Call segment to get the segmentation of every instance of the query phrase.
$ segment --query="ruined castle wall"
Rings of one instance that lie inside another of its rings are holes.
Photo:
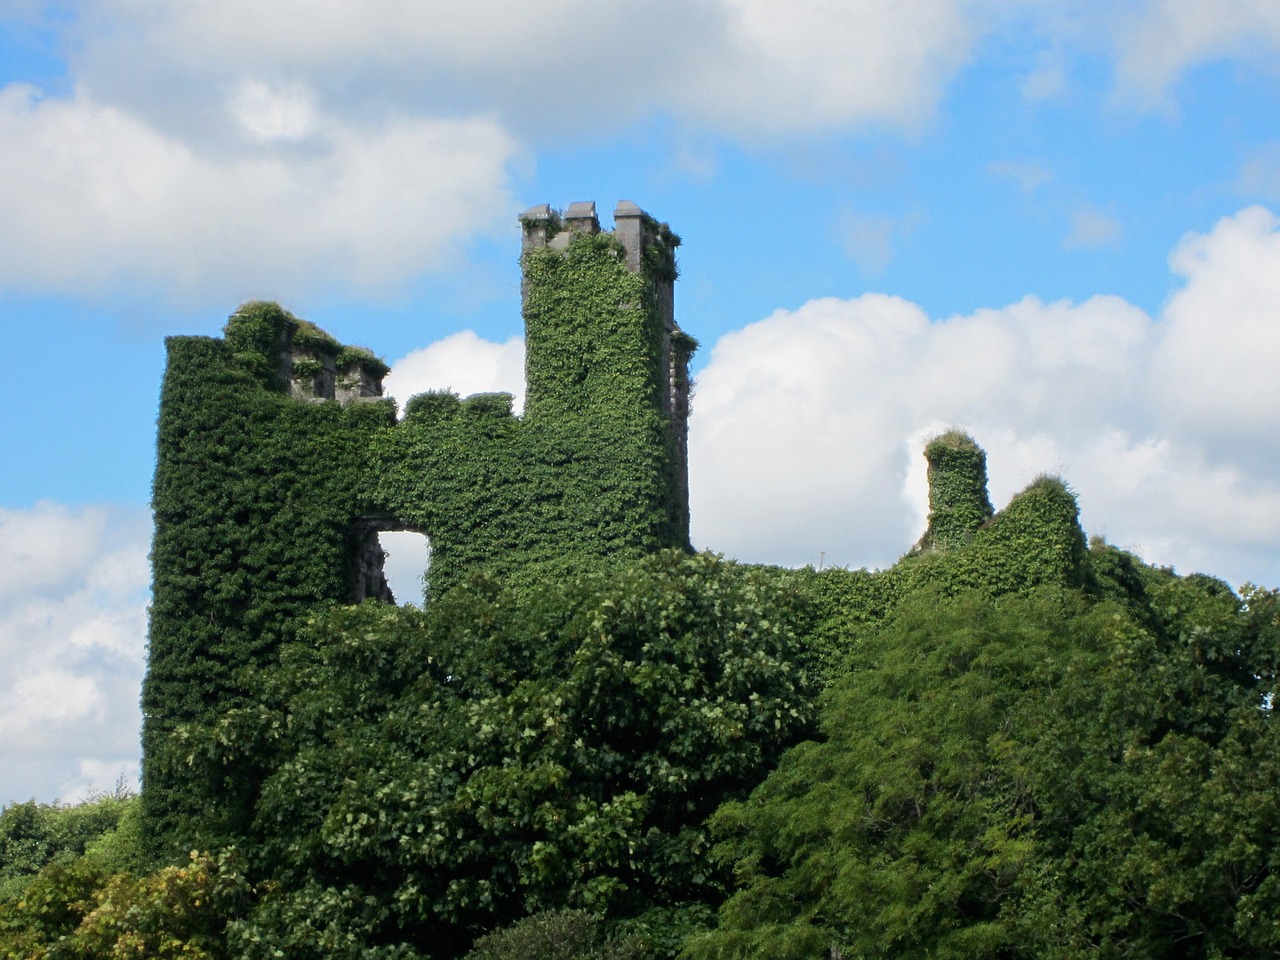
[[[368,501],[369,448],[374,435],[394,425],[394,406],[389,400],[366,403],[300,402],[286,379],[293,319],[275,304],[250,304],[228,322],[225,338],[178,337],[168,340],[168,363],[161,397],[153,504],[155,523],[149,665],[142,696],[145,801],[152,819],[164,826],[187,815],[201,802],[179,757],[166,748],[167,737],[179,724],[204,721],[241,703],[240,670],[267,663],[307,613],[323,603],[346,602],[355,593],[355,522],[376,507]]]
[[[615,211],[616,233],[602,233],[592,204],[574,204],[563,219],[544,207],[522,217],[528,395],[524,417],[513,416],[510,395],[427,394],[413,399],[397,425],[392,401],[379,399],[386,366],[366,350],[348,347],[272,303],[248,303],[229,320],[222,338],[172,337],[161,402],[153,504],[156,524],[149,668],[143,691],[145,810],[156,833],[178,838],[205,806],[235,809],[188,769],[171,735],[181,724],[207,722],[242,703],[241,671],[265,665],[318,605],[389,598],[376,536],[379,530],[410,529],[427,535],[432,547],[427,592],[436,596],[472,572],[495,573],[513,581],[556,576],[609,560],[688,545],[688,501],[685,456],[689,355],[695,344],[674,325],[675,235],[627,202]]]
[[[554,576],[604,560],[640,555],[665,547],[688,547],[688,513],[684,458],[684,407],[677,432],[673,410],[673,371],[678,359],[681,390],[687,382],[687,359],[694,343],[675,328],[669,304],[674,271],[672,238],[635,208],[636,238],[650,245],[628,247],[618,236],[631,210],[622,207],[615,234],[602,232],[592,203],[573,204],[562,218],[544,205],[524,214],[523,274],[527,390],[524,416],[514,417],[505,394],[461,400],[442,393],[411,400],[400,428],[379,440],[378,498],[429,536],[433,554],[426,582],[429,594],[447,589],[470,571],[486,571],[514,579]],[[666,289],[665,301],[654,291]]]

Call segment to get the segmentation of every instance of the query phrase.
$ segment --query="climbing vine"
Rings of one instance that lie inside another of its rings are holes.
[[[161,405],[154,501],[156,525],[150,667],[143,694],[146,809],[158,836],[181,837],[185,824],[208,820],[204,807],[233,811],[235,783],[252,783],[251,776],[197,785],[168,749],[174,729],[243,703],[242,671],[266,664],[316,606],[350,600],[362,517],[426,533],[433,549],[427,588],[440,596],[469,572],[495,573],[528,583],[688,543],[674,460],[674,436],[664,405],[667,380],[664,321],[655,303],[653,268],[629,272],[618,243],[608,235],[576,236],[563,252],[540,248],[525,255],[529,399],[524,418],[513,416],[511,396],[428,394],[411,401],[399,426],[391,402],[299,402],[284,379],[314,382],[325,369],[381,376],[387,366],[363,348],[344,346],[326,332],[270,303],[248,303],[229,319],[222,338],[172,338]]]
[[[153,505],[155,523],[149,669],[143,686],[145,808],[157,835],[181,835],[207,802],[166,749],[170,733],[181,723],[205,722],[218,711],[243,702],[242,670],[267,663],[281,643],[291,638],[301,617],[319,604],[345,602],[351,591],[349,565],[351,520],[373,508],[367,498],[368,450],[375,435],[395,423],[393,403],[302,403],[290,397],[276,374],[286,325],[298,322],[275,304],[251,303],[228,321],[224,339],[181,337],[168,340],[169,360],[161,399]]]
[[[461,400],[446,394],[427,394],[411,400],[400,428],[377,438],[376,496],[397,516],[428,535],[433,546],[428,590],[439,594],[455,584],[466,571],[480,570],[528,580],[586,569],[601,560],[644,555],[667,546],[688,547],[677,494],[671,425],[663,410],[664,364],[662,320],[654,302],[650,275],[627,271],[618,243],[609,235],[580,235],[563,250],[537,248],[525,254],[527,375],[528,391],[524,417],[513,417],[509,395],[482,395]]]

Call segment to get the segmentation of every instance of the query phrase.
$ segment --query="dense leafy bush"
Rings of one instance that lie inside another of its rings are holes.
[[[231,711],[212,729],[188,734],[191,761],[207,771],[209,792],[244,800],[217,824],[222,841],[238,836],[254,877],[267,880],[271,891],[249,922],[254,938],[291,956],[323,956],[339,940],[392,950],[402,943],[446,957],[464,951],[475,935],[539,911],[568,907],[668,926],[719,901],[725,876],[708,862],[704,821],[724,799],[742,795],[808,727],[810,692],[796,661],[793,601],[768,579],[711,556],[667,552],[603,573],[517,593],[482,578],[460,586],[422,611],[370,603],[318,616],[274,668],[257,675],[254,706]]]
[[[509,927],[482,937],[464,960],[643,960],[648,955],[641,940],[634,936],[607,937],[598,918],[584,910],[560,910],[538,914],[524,919]]]
[[[1277,594],[1250,589],[1242,601],[1216,581],[1137,568],[1146,618],[1115,601],[1089,602],[1081,594],[1052,589],[998,599],[978,593],[946,600],[933,589],[904,600],[883,628],[866,636],[823,701],[823,740],[796,747],[748,801],[727,804],[713,818],[721,857],[735,866],[739,888],[721,909],[719,928],[692,941],[690,958],[909,957],[1260,956],[1280,948],[1280,818],[1273,795],[1280,768],[1280,734],[1272,708],[1280,643]]]
[[[126,869],[137,864],[135,845],[138,827],[138,799],[122,789],[113,794],[100,796],[79,804],[44,804],[33,801],[12,804],[0,812],[0,900],[15,900],[34,876],[48,864],[68,864],[87,853],[95,864],[106,870]]]
[[[0,957],[15,960],[219,960],[230,960],[225,934],[226,923],[240,912],[249,892],[229,853],[217,859],[193,853],[186,865],[166,867],[146,877],[107,872],[87,858],[46,867],[29,883],[20,900],[0,904]]]

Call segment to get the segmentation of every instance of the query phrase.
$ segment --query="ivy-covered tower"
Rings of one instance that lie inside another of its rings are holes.
[[[522,296],[526,330],[526,419],[574,418],[589,409],[599,416],[656,413],[663,421],[671,457],[667,480],[671,488],[664,492],[675,532],[672,543],[682,545],[688,542],[687,426],[690,392],[688,364],[697,343],[676,325],[674,313],[675,250],[681,240],[664,224],[658,223],[632,202],[623,200],[614,208],[613,244],[596,242],[590,246],[613,256],[592,265],[593,284],[607,298],[603,311],[594,303],[579,301],[587,291],[578,285],[587,277],[585,256],[576,269],[564,261],[575,238],[599,236],[601,229],[594,202],[573,202],[561,217],[545,203],[522,214],[524,270]],[[619,267],[638,282],[619,285]],[[613,313],[614,322],[606,326],[600,322],[605,311]]]
[[[615,209],[615,231],[602,232],[593,203],[573,203],[562,216],[544,204],[523,213],[522,297],[526,334],[526,401],[523,417],[513,416],[510,395],[482,395],[461,399],[449,393],[423,394],[409,401],[403,421],[378,449],[377,495],[392,515],[431,540],[428,593],[447,589],[470,571],[485,571],[516,579],[552,576],[593,563],[689,545],[686,427],[689,393],[688,360],[697,344],[675,324],[673,306],[677,236],[628,201]]]
[[[321,605],[392,598],[382,573],[377,531],[403,529],[425,533],[432,549],[425,591],[435,596],[471,573],[498,574],[517,584],[667,547],[689,548],[686,437],[689,357],[697,344],[674,324],[675,235],[625,200],[615,211],[615,231],[602,232],[593,203],[575,203],[561,216],[544,205],[522,215],[527,397],[524,416],[513,415],[511,395],[424,394],[409,400],[402,421],[380,387],[387,367],[367,350],[344,345],[273,303],[247,303],[229,319],[222,338],[170,337],[158,426],[149,665],[142,695],[144,804],[154,835],[176,843],[238,808],[235,791],[254,789],[251,775],[220,783],[204,783],[192,773],[174,731],[245,704],[244,671],[267,666],[305,617]]]

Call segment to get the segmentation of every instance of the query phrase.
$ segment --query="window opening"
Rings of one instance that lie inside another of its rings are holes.
[[[423,603],[425,573],[428,567],[430,554],[429,541],[424,535],[411,531],[384,531],[378,531],[377,538],[385,557],[383,563],[383,574],[396,602],[421,607]]]

